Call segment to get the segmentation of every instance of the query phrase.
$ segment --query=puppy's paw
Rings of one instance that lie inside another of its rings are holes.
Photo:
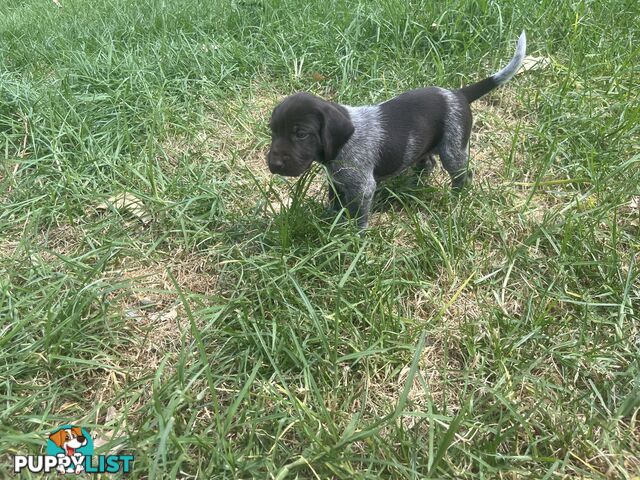
[[[473,178],[473,174],[472,170],[468,169],[460,173],[456,177],[452,176],[452,188],[454,192],[458,193],[462,191],[462,190],[471,186]]]
[[[467,175],[465,181],[465,186],[469,187],[472,185],[473,181],[473,170],[469,169],[468,168]]]
[[[335,221],[338,216],[337,223],[344,223],[346,219],[341,208],[338,208],[334,205],[326,205],[320,214],[322,219],[331,223]]]

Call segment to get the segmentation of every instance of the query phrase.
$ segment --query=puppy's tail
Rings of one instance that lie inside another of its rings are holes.
[[[474,101],[485,95],[494,89],[510,80],[516,73],[522,64],[526,51],[526,36],[523,30],[518,40],[515,54],[509,63],[502,69],[493,75],[476,83],[469,85],[458,90],[459,92],[463,94],[469,103]]]

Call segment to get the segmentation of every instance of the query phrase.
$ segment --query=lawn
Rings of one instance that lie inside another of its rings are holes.
[[[0,19],[0,478],[12,477],[14,454],[43,454],[48,433],[62,424],[82,425],[94,434],[98,454],[129,453],[135,456],[131,478],[372,478],[632,478],[640,476],[640,69],[640,4],[634,0],[516,2],[399,0],[306,2],[299,0],[1,0]],[[360,236],[354,224],[326,217],[324,173],[318,166],[298,180],[269,175],[264,158],[270,140],[268,122],[271,110],[284,96],[302,90],[352,105],[380,102],[411,88],[429,85],[458,87],[494,72],[510,59],[521,30],[528,36],[528,55],[547,58],[548,66],[523,73],[472,106],[475,122],[470,149],[475,184],[456,196],[440,168],[428,179],[411,172],[380,186],[369,230]]]

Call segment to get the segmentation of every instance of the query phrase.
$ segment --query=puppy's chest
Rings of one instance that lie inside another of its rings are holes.
[[[344,106],[354,127],[354,132],[347,142],[342,147],[336,158],[327,165],[329,175],[336,180],[353,181],[359,178],[369,178],[379,160],[384,142],[384,131],[379,106],[356,107]]]

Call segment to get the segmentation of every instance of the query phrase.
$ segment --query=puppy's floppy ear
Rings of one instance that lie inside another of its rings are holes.
[[[336,158],[340,149],[348,140],[354,132],[354,127],[347,113],[330,102],[324,102],[320,110],[322,117],[321,138],[323,145],[324,156],[323,161],[327,162]]]
[[[67,439],[67,435],[66,430],[62,429],[50,435],[49,438],[54,443],[59,447],[62,448],[64,443]]]
[[[272,125],[277,114],[277,112],[281,107],[281,103],[280,103],[276,105],[272,111],[269,121],[269,126],[272,127]]]

